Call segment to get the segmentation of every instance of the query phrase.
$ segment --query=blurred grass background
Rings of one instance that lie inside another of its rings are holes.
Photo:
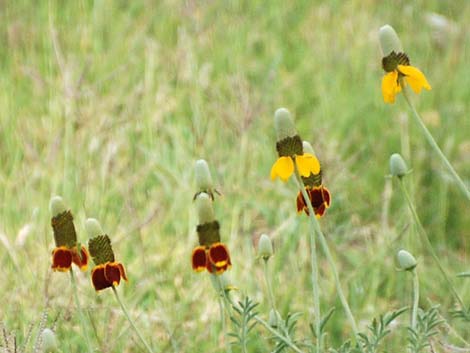
[[[403,197],[387,175],[389,154],[401,151],[414,172],[408,181],[424,224],[437,251],[452,274],[468,270],[469,207],[411,121],[401,96],[394,105],[384,105],[380,90],[382,73],[377,31],[386,22],[395,27],[413,64],[421,68],[434,88],[414,99],[431,132],[467,184],[470,176],[470,68],[469,1],[270,1],[49,1],[0,1],[0,296],[2,303],[0,322],[20,340],[47,308],[50,326],[56,317],[57,332],[63,352],[84,352],[85,346],[73,302],[68,276],[50,271],[50,254],[53,244],[48,203],[51,196],[61,194],[74,214],[80,241],[87,241],[83,225],[86,217],[97,217],[112,239],[117,258],[126,265],[130,282],[119,287],[138,325],[154,346],[165,352],[220,352],[223,348],[217,300],[208,277],[191,272],[189,257],[196,242],[193,169],[195,159],[206,158],[222,196],[216,199],[216,214],[222,226],[222,236],[231,249],[233,267],[229,274],[240,291],[260,302],[260,315],[266,316],[269,308],[260,267],[252,243],[263,231],[273,237],[277,251],[271,266],[278,304],[283,315],[296,311],[304,313],[299,328],[300,337],[310,335],[308,325],[313,319],[306,218],[295,215],[295,183],[270,182],[269,170],[276,157],[272,114],[281,105],[293,111],[300,136],[312,143],[324,169],[324,181],[332,193],[333,203],[321,223],[336,257],[345,289],[362,330],[375,315],[409,304],[410,284],[406,275],[396,271],[393,256],[400,247],[408,247],[420,260],[423,307],[440,302],[444,316],[454,303],[437,270],[417,241]],[[87,273],[78,276],[80,297],[93,323],[93,339],[100,352],[139,352],[138,344],[110,292],[95,294]],[[351,332],[336,297],[333,280],[325,259],[321,257],[322,308],[338,307],[328,327],[329,341],[336,346]],[[252,352],[269,350],[268,333],[263,331],[251,343]],[[470,304],[469,284],[459,279],[456,286]],[[470,334],[463,323],[450,321],[467,340]],[[386,348],[404,348],[403,334]]]

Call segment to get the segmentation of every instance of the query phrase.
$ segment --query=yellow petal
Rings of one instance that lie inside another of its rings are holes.
[[[398,92],[400,92],[401,88],[398,83],[397,81],[398,77],[398,72],[394,71],[388,73],[383,77],[382,84],[382,90],[383,98],[385,103],[394,103],[395,101],[395,97]]]
[[[312,174],[318,174],[320,171],[320,164],[317,158],[313,155],[308,153],[303,153],[305,154],[296,156],[296,161],[299,172],[301,176],[308,177]]]
[[[404,74],[406,80],[410,85],[414,92],[418,94],[421,92],[422,88],[429,90],[431,89],[431,87],[423,73],[419,69],[412,66],[402,65],[398,65],[398,70]]]
[[[287,181],[294,171],[294,167],[293,160],[289,157],[283,156],[278,159],[274,164],[271,170],[271,178],[273,181],[276,177],[280,177],[283,181]]]

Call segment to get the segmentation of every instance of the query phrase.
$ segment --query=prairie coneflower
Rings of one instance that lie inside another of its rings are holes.
[[[192,256],[192,267],[197,273],[206,270],[211,273],[221,274],[231,267],[231,261],[229,252],[227,246],[221,242],[220,235],[220,223],[215,219],[212,204],[212,200],[210,195],[204,192],[200,192],[195,199],[199,217],[199,224],[196,228],[200,245],[193,249]]]
[[[57,271],[66,272],[70,270],[72,263],[78,266],[82,271],[86,271],[88,263],[88,253],[85,247],[78,244],[76,233],[73,221],[73,217],[71,211],[66,209],[65,205],[61,197],[55,195],[50,202],[50,210],[52,215],[51,222],[56,246],[52,253],[52,270]]]
[[[401,44],[397,35],[393,28],[389,25],[385,25],[380,29],[379,34],[381,44],[383,53],[382,66],[386,73],[382,80],[382,91],[384,102],[389,103],[394,103],[396,95],[402,90],[402,86],[405,82],[409,84],[412,89],[415,93],[419,94],[423,88],[430,90],[431,87],[423,73],[417,68],[410,65],[410,61],[407,55],[402,51]]]
[[[120,284],[121,278],[127,281],[127,276],[124,267],[120,262],[116,262],[110,239],[102,230],[100,225],[96,219],[88,219],[86,222],[86,228],[90,236],[94,236],[89,241],[89,248],[90,254],[96,266],[93,268],[91,277],[93,285],[96,291],[99,291],[108,288],[117,286]]]
[[[276,130],[278,135],[277,140],[276,147],[279,157],[272,167],[270,175],[272,180],[276,179],[278,177],[285,182],[294,172],[296,163],[299,172],[301,176],[307,177],[311,174],[318,174],[320,171],[320,165],[318,159],[313,155],[309,153],[304,153],[302,145],[302,141],[296,130],[291,118],[288,110],[284,108],[280,108],[275,113],[275,118]]]
[[[331,196],[329,191],[322,183],[322,172],[321,171],[317,174],[312,173],[307,177],[302,177],[302,181],[305,187],[305,190],[312,205],[316,217],[319,218],[323,216],[327,208],[329,208],[331,201]],[[297,211],[300,214],[303,210],[309,216],[309,210],[301,191],[299,191],[296,199]],[[304,153],[309,153],[315,155],[312,146],[307,141],[303,141],[303,149]]]

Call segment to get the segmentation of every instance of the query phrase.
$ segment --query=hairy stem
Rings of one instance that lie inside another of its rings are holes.
[[[123,312],[129,323],[135,332],[146,349],[148,353],[153,353],[153,350],[145,340],[140,332],[130,317],[130,316],[115,287],[113,286],[112,285],[112,289],[118,302],[120,305]]]
[[[274,296],[271,283],[269,276],[268,269],[268,260],[266,259],[267,260],[263,260],[264,275],[267,289],[269,299],[271,308],[275,311],[276,311],[276,308]]]
[[[413,297],[412,308],[411,323],[411,327],[414,331],[416,329],[417,317],[419,301],[419,281],[417,271],[415,267],[412,271],[413,279]]]
[[[403,94],[407,103],[413,114],[412,114],[429,144],[434,151],[446,167],[462,192],[469,201],[470,199],[470,191],[466,185],[454,169],[447,158],[442,151],[425,125],[410,99],[408,92],[408,87],[404,83],[402,78],[400,84],[403,89]]]
[[[316,218],[311,202],[305,190],[304,185],[302,181],[296,164],[295,165],[295,171],[297,183],[300,190],[306,202],[309,212],[309,217],[310,223],[314,233],[317,235],[320,242],[320,244],[329,264],[334,277],[337,292],[344,310],[352,328],[354,333],[354,340],[358,340],[357,339],[359,332],[357,326],[356,321],[352,313],[346,298],[343,292],[340,281],[338,272],[336,268],[335,262],[332,256],[328,245],[325,237]]]
[[[74,269],[70,268],[70,275],[72,287],[73,294],[76,307],[79,314],[79,317],[80,321],[87,345],[88,351],[91,353],[93,352],[93,350],[88,333],[87,327],[85,321],[84,315],[82,310],[78,296],[78,290],[73,270]]]
[[[404,195],[415,222],[418,227],[419,234],[421,235],[421,239],[425,246],[427,250],[431,255],[452,292],[454,296],[459,303],[462,309],[466,309],[463,301],[457,292],[454,286],[452,281],[442,265],[437,255],[434,250],[425,230],[421,222],[407,190],[402,179],[399,177],[399,184]]]

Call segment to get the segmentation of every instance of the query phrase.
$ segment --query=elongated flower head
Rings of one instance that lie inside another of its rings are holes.
[[[390,172],[392,176],[396,176],[400,178],[404,177],[408,172],[408,168],[406,163],[402,157],[399,153],[395,153],[390,156],[389,162]]]
[[[59,352],[58,342],[55,334],[52,330],[48,328],[44,328],[41,333],[42,348],[44,353],[52,353]]]
[[[289,137],[293,137],[297,135],[297,131],[290,113],[286,108],[280,108],[275,111],[274,118],[275,127],[277,135],[277,141],[280,141],[284,139]]]
[[[52,264],[51,268],[55,271],[65,272],[70,270],[72,263],[76,264],[82,271],[86,271],[88,263],[88,253],[85,247],[78,244],[77,240],[77,236],[73,221],[73,217],[71,211],[67,209],[63,200],[60,196],[56,196],[51,198],[49,206],[52,216],[51,221],[51,225],[53,229],[54,240],[56,246],[52,253]]]
[[[392,52],[398,53],[403,52],[402,44],[397,34],[394,29],[390,25],[386,24],[379,29],[379,40],[383,56],[384,57],[388,56]]]
[[[215,218],[212,202],[212,198],[207,193],[203,192],[197,195],[195,201],[199,220],[199,224],[203,224],[212,222],[216,219]]]
[[[195,166],[195,172],[196,186],[199,191],[202,191],[207,192],[213,189],[213,184],[211,175],[208,164],[207,163],[204,159],[201,159],[196,161]]]
[[[406,271],[411,271],[417,266],[417,262],[413,255],[407,251],[402,249],[397,254],[397,261],[400,269]]]
[[[89,235],[93,237],[88,241],[90,254],[96,266],[92,269],[92,282],[95,289],[97,291],[112,287],[119,286],[121,279],[128,280],[126,272],[122,263],[115,261],[115,256],[111,245],[111,241],[108,235],[104,234],[101,226],[96,219],[87,219],[85,226]]]
[[[266,261],[273,255],[273,247],[272,242],[269,236],[265,234],[262,234],[259,239],[258,244],[258,256],[262,258]]]
[[[386,73],[382,80],[382,91],[384,102],[389,103],[394,103],[396,95],[402,90],[405,84],[409,84],[412,89],[415,93],[419,94],[423,88],[430,91],[431,87],[423,73],[418,68],[411,66],[409,58],[403,50],[399,39],[393,28],[389,25],[385,25],[379,29],[379,38],[383,54],[382,63],[382,67]]]

